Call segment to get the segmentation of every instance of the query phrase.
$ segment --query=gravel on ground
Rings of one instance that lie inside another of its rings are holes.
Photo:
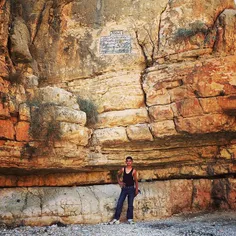
[[[2,225],[0,228],[0,236],[27,236],[36,235],[45,236],[49,235],[62,236],[122,236],[126,235],[134,236],[236,236],[236,211],[222,211],[220,212],[215,212],[188,214],[183,214],[160,220],[136,222],[134,225],[130,225],[125,222],[122,222],[118,225],[97,224],[95,225],[64,225],[59,223],[50,226],[40,227],[35,227],[25,226],[13,228],[5,227]]]

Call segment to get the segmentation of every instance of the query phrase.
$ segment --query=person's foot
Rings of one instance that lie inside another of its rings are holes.
[[[136,223],[132,220],[134,219],[128,219],[128,224],[134,224]]]
[[[119,221],[120,220],[114,219],[108,223],[110,225],[115,224],[119,224],[121,222]]]

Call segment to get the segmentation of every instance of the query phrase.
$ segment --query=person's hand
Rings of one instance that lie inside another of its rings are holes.
[[[119,181],[118,184],[119,184],[121,188],[125,187],[125,183],[121,181]]]
[[[135,189],[135,195],[136,197],[139,193],[138,189]]]

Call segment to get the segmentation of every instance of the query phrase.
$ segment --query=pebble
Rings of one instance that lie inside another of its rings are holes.
[[[137,222],[133,225],[130,225],[124,222],[118,225],[108,225],[103,223],[94,225],[63,225],[65,224],[40,227],[33,227],[25,226],[13,228],[0,227],[0,236],[23,236],[40,235],[45,236],[49,235],[62,236],[111,236],[122,236],[126,235],[133,236],[236,236],[236,212],[230,211],[226,212],[202,213],[195,214],[180,215],[161,220]]]

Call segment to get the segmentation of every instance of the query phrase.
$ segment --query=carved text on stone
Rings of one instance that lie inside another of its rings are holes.
[[[109,36],[107,36],[101,37],[100,42],[100,53],[103,54],[130,54],[131,52],[131,37],[127,35],[124,35],[122,30],[118,30],[114,31],[111,31]]]

